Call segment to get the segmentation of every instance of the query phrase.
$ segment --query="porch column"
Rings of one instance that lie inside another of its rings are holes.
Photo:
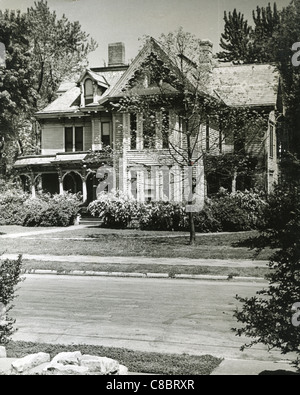
[[[35,177],[33,171],[30,176],[31,180],[31,190],[32,198],[35,198],[36,196],[35,180]]]
[[[84,203],[87,199],[87,191],[86,174],[86,165],[83,166],[82,184],[82,189],[83,201]]]
[[[60,168],[57,169],[58,173],[59,189],[59,194],[62,195],[64,194],[63,183],[63,177],[62,172]]]

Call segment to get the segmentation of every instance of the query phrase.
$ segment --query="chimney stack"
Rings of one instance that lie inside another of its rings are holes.
[[[108,66],[120,66],[125,65],[125,47],[124,43],[120,42],[116,43],[113,43],[108,45]]]
[[[213,43],[209,40],[201,40],[199,46],[200,44],[200,55],[199,59],[200,63],[205,64],[210,64],[212,63],[213,55]]]

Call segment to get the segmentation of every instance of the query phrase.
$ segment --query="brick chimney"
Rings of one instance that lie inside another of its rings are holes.
[[[125,65],[125,47],[124,43],[120,42],[116,43],[113,43],[108,45],[108,66],[120,66]]]
[[[212,66],[213,54],[213,43],[209,40],[201,40],[199,45],[200,47],[200,51],[199,62],[204,65],[208,66],[209,68]]]

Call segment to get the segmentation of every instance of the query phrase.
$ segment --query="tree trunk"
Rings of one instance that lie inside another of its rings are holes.
[[[194,214],[193,212],[189,212],[189,220],[190,236],[190,245],[194,245],[195,244],[196,236],[195,227],[194,218]]]

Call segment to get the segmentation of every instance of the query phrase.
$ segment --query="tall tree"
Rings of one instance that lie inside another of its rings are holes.
[[[276,3],[273,3],[273,8],[269,2],[267,7],[261,7],[257,6],[256,11],[253,11],[253,19],[255,26],[252,33],[253,47],[253,56],[255,61],[261,63],[274,62],[276,59],[276,54],[278,50],[277,41],[274,39],[275,35],[279,28],[280,22],[280,13],[278,12]]]
[[[283,119],[284,127],[284,132],[288,139],[288,144],[285,148],[285,150],[300,158],[300,136],[299,132],[300,128],[300,67],[295,67],[292,62],[292,58],[295,53],[292,50],[294,44],[300,41],[300,0],[293,0],[288,6],[282,9],[281,14],[281,22],[278,30],[274,38],[277,43],[278,50],[276,56],[276,60],[281,76],[282,91],[284,106],[284,115]]]
[[[218,53],[218,58],[223,61],[229,62],[231,61],[247,63],[251,63],[253,58],[252,51],[252,40],[251,42],[252,29],[250,25],[249,27],[248,21],[244,19],[244,15],[234,9],[232,13],[224,11],[224,18],[225,24],[224,29],[224,33],[222,33],[221,38],[220,45],[225,51]]]
[[[33,112],[34,104],[37,98],[37,93],[33,87],[35,83],[35,76],[31,68],[32,56],[29,37],[30,27],[26,16],[20,12],[8,11],[0,12],[0,41],[3,45],[3,57],[4,61],[0,67],[0,126],[1,156],[2,172],[6,172],[7,155],[4,154],[11,142],[16,142],[19,140],[18,135],[19,128],[15,127],[19,120],[25,118],[29,119]]]
[[[35,2],[34,7],[29,8],[27,14],[28,21],[31,27],[30,34],[30,43],[32,47],[33,58],[31,64],[33,73],[37,76],[37,82],[35,88],[40,97],[36,107],[41,108],[53,101],[58,87],[62,81],[81,73],[84,68],[88,66],[87,56],[90,52],[95,50],[97,45],[94,40],[89,38],[89,35],[82,31],[81,25],[78,21],[70,22],[64,14],[59,20],[55,11],[51,12],[46,0],[44,1]]]
[[[97,47],[96,42],[83,32],[79,22],[70,22],[64,14],[62,18],[58,18],[55,12],[51,12],[47,3],[42,0],[36,3],[24,13],[17,11],[10,11],[0,12],[0,44],[5,54],[0,53],[0,58],[5,60],[0,66],[0,131],[2,172],[7,174],[7,170],[12,164],[17,154],[36,153],[37,143],[36,132],[32,118],[34,113],[48,104],[55,99],[57,89],[62,82],[71,78],[74,80],[74,75],[78,75],[88,64],[87,55]]]

